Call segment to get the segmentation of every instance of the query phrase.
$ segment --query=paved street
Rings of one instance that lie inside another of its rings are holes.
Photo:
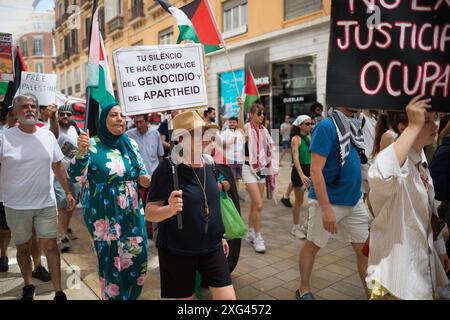
[[[239,262],[232,276],[238,299],[295,299],[295,291],[299,285],[298,252],[305,241],[294,238],[290,233],[292,224],[291,211],[280,203],[275,205],[273,201],[265,200],[263,214],[263,228],[262,233],[267,245],[267,250],[265,254],[256,254],[251,245],[243,241]],[[355,255],[351,247],[334,238],[327,246],[319,252],[312,276],[312,283],[313,291],[318,299],[341,299],[345,300],[364,299],[364,292],[356,270]],[[68,299],[99,299],[100,286],[96,270],[96,262],[90,246],[90,241],[81,217],[79,208],[74,216],[72,226],[79,239],[71,242],[72,246],[71,252],[62,255],[63,282]],[[0,274],[0,299],[16,299],[21,296],[22,280],[18,266],[15,260],[15,250],[11,247],[10,256],[11,264],[10,272]],[[142,299],[160,299],[158,262],[154,243],[151,241],[149,248],[149,275],[144,286]],[[277,194],[278,200],[289,182],[290,166],[286,161],[280,169],[279,187]],[[53,299],[51,283],[44,283],[34,279],[34,283],[37,287],[37,299]],[[66,272],[69,265],[78,267],[81,271],[81,282],[78,288],[66,289],[68,285],[73,283],[71,275]],[[247,217],[249,201],[242,203],[243,216]],[[204,298],[209,298],[208,290],[203,290]],[[241,194],[245,194],[245,190],[241,190]],[[304,205],[303,212],[307,209]]]

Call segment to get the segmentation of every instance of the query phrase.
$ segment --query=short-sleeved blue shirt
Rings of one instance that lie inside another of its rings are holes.
[[[353,206],[357,204],[362,195],[361,188],[361,174],[360,159],[355,146],[351,143],[349,156],[342,168],[340,168],[340,151],[338,138],[335,126],[331,118],[327,118],[319,123],[314,130],[310,147],[311,152],[318,154],[327,158],[323,171],[323,175],[325,180],[328,196],[331,204],[336,205],[349,206]],[[318,200],[312,183],[309,194],[309,198]],[[334,184],[339,174],[340,176],[338,185]]]

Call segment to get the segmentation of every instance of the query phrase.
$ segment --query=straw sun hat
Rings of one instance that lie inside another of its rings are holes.
[[[202,131],[210,129],[214,129],[218,130],[219,126],[216,124],[207,124],[203,119],[198,113],[198,112],[193,110],[189,110],[181,113],[175,116],[172,121],[173,127],[173,138],[177,138],[187,133],[185,132],[191,132],[197,129],[198,131],[201,128]]]

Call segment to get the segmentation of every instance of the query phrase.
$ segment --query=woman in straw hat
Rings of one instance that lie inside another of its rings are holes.
[[[160,268],[161,290],[161,298],[195,299],[195,277],[197,270],[205,280],[211,291],[213,300],[235,300],[235,293],[231,280],[227,261],[228,247],[227,242],[223,240],[224,228],[221,216],[220,201],[220,187],[217,183],[214,165],[211,157],[203,154],[205,132],[219,127],[214,124],[206,124],[196,111],[186,111],[174,117],[173,122],[173,139],[178,139],[179,143],[168,158],[164,159],[152,175],[152,184],[149,191],[146,209],[146,216],[147,220],[158,223],[158,233],[156,243],[158,250]],[[180,190],[174,190],[172,168],[176,168],[178,175]],[[182,218],[182,229],[178,229],[176,214],[180,211]]]

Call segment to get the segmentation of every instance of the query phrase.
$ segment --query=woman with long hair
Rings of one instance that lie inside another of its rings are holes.
[[[290,139],[291,143],[291,159],[292,163],[291,180],[294,189],[295,201],[292,209],[293,223],[291,234],[300,239],[305,239],[307,229],[301,227],[300,218],[300,211],[304,196],[304,190],[309,189],[310,181],[310,175],[311,153],[309,149],[310,143],[311,143],[310,134],[312,127],[312,119],[306,115],[300,115],[294,122],[291,131],[291,135]]]
[[[244,125],[244,130],[246,135],[245,152],[245,162],[243,166],[242,177],[251,199],[250,211],[248,219],[249,229],[246,238],[247,241],[253,243],[254,248],[257,253],[263,253],[267,250],[261,234],[261,224],[264,186],[266,182],[266,178],[270,180],[270,187],[274,190],[278,169],[278,165],[273,157],[274,144],[268,130],[264,125],[264,107],[260,104],[254,103],[250,106],[249,115],[249,122]],[[242,106],[239,118],[240,123],[243,123],[243,109]]]
[[[371,156],[373,158],[380,152],[388,146],[397,140],[401,133],[404,131],[408,124],[408,120],[407,116],[405,112],[383,111],[379,113],[379,114],[375,130],[375,135],[373,148]]]

